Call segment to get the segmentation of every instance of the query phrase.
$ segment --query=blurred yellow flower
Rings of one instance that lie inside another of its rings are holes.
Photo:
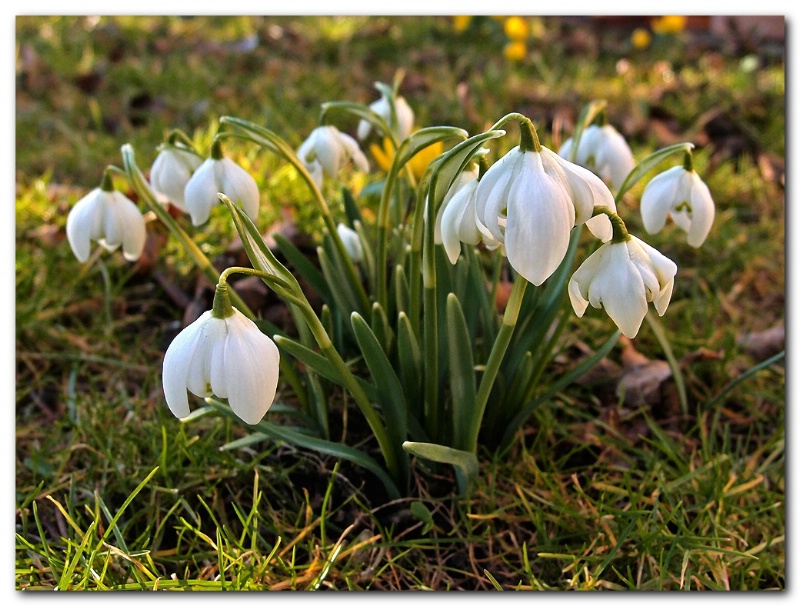
[[[522,18],[517,16],[511,16],[504,20],[504,29],[506,36],[513,41],[523,41],[528,37],[529,31],[528,23]]]
[[[642,28],[638,28],[633,31],[631,36],[631,40],[633,47],[639,49],[643,49],[648,47],[651,41],[651,36],[650,32],[646,29]]]
[[[675,34],[684,30],[688,19],[684,16],[662,16],[654,19],[651,24],[654,32],[660,34]]]
[[[504,56],[511,61],[519,61],[523,59],[527,52],[527,47],[525,43],[521,41],[511,41],[504,48]]]
[[[458,33],[465,31],[469,25],[472,19],[472,16],[452,16],[452,23],[454,30]]]
[[[417,180],[420,180],[431,162],[443,152],[443,143],[439,141],[423,149],[412,157],[407,164]],[[389,138],[384,138],[381,147],[374,143],[370,145],[370,151],[379,167],[387,173],[390,168],[394,159],[395,151],[392,143]]]

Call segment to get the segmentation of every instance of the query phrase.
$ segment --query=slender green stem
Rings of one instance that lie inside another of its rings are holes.
[[[423,332],[425,363],[424,372],[425,389],[424,394],[424,408],[425,428],[429,436],[435,441],[439,438],[439,403],[438,399],[439,387],[438,342],[438,327],[437,294],[435,286],[424,286],[424,303]]]
[[[684,169],[688,172],[694,172],[693,155],[691,150],[687,150],[684,155],[683,165]]]
[[[528,282],[522,277],[517,275],[513,285],[511,294],[505,311],[500,329],[491,350],[478,390],[476,398],[475,418],[471,420],[467,442],[470,452],[477,454],[478,436],[490,393],[517,323],[523,298]]]
[[[133,149],[128,143],[122,146],[122,152],[126,176],[139,197],[158,218],[181,243],[193,259],[196,264],[212,283],[218,283],[219,274],[210,261],[194,241],[178,224],[165,208],[155,199],[149,186],[135,162]],[[257,316],[253,312],[235,291],[231,291],[230,296],[235,306],[248,317],[254,320]]]
[[[526,152],[527,151],[541,152],[542,148],[538,136],[536,129],[531,120],[522,114],[518,113],[510,113],[494,124],[489,130],[500,130],[508,121],[517,120],[520,126],[520,151]]]
[[[620,243],[629,241],[631,237],[626,227],[624,222],[618,214],[612,211],[608,207],[602,206],[595,206],[593,210],[593,217],[603,214],[609,217],[612,225],[612,234],[611,243]]]

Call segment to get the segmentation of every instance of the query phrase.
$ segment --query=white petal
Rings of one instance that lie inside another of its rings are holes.
[[[580,286],[575,278],[574,274],[570,279],[568,286],[568,292],[570,301],[575,312],[578,318],[581,318],[584,314],[589,304],[587,299],[582,295]]]
[[[220,202],[217,196],[218,190],[215,174],[215,166],[217,161],[209,158],[197,169],[187,183],[184,193],[184,199],[194,226],[199,226],[207,221],[212,207]]]
[[[124,211],[126,202],[134,204],[118,191],[107,192],[104,202],[103,211],[103,223],[102,225],[104,246],[109,250],[114,250],[122,243],[126,227],[126,218]]]
[[[264,416],[274,400],[278,384],[280,355],[277,347],[269,337],[260,331],[256,325],[236,309],[234,315],[226,319],[229,331],[225,344],[224,362],[229,404],[236,415],[249,424],[257,424]]]
[[[693,186],[692,186],[690,203],[692,208],[691,217],[691,225],[688,231],[688,244],[693,247],[698,247],[702,245],[709,233],[713,224],[715,213],[715,206],[708,187],[694,171],[692,175]]]
[[[146,241],[146,227],[144,218],[134,202],[119,192],[114,192],[114,199],[108,206],[108,212],[116,214],[116,223],[122,228],[122,244],[123,256],[129,261],[135,261],[140,257]]]
[[[252,220],[256,219],[259,208],[260,196],[258,186],[252,175],[228,157],[219,160],[224,170],[217,172],[219,180],[218,184],[221,192],[228,196],[232,202],[239,205]]]
[[[179,418],[187,416],[190,412],[187,393],[187,381],[189,370],[202,327],[210,316],[211,311],[207,311],[194,322],[182,330],[171,342],[165,354],[162,372],[162,384],[168,406],[172,413]]]
[[[305,166],[317,188],[321,188],[323,183],[323,170],[322,165],[317,161],[315,160],[309,164],[304,163]]]
[[[330,126],[326,127],[319,127],[315,130],[318,132],[314,150],[315,149],[318,161],[322,166],[325,172],[331,177],[335,177],[344,164],[345,158],[345,152],[341,143],[336,135],[338,131],[335,127]]]
[[[365,139],[369,134],[372,127],[371,123],[365,120],[360,120],[357,127],[357,137],[361,140]]]
[[[89,258],[91,250],[91,240],[102,237],[102,222],[104,202],[104,198],[100,196],[102,190],[96,188],[78,201],[72,208],[69,213],[66,224],[67,237],[71,248],[76,257],[81,263],[85,263]]]
[[[164,148],[158,155],[150,171],[150,177],[153,190],[164,195],[177,207],[184,212],[188,212],[185,204],[184,193],[185,187],[193,172],[203,162],[198,156],[190,152],[173,148]]]
[[[574,208],[563,185],[543,172],[541,154],[527,152],[522,160],[524,167],[511,185],[508,196],[508,215],[504,242],[509,262],[518,273],[535,285],[540,285],[552,274],[564,258],[569,244],[570,232],[574,222]]]
[[[354,230],[343,224],[337,224],[337,231],[348,254],[355,263],[360,263],[363,259],[363,249],[360,237]]]
[[[613,126],[607,124],[601,128],[604,139],[598,151],[598,165],[603,168],[604,177],[617,191],[636,164],[631,150],[624,138]]]
[[[663,315],[670,301],[674,284],[674,280],[677,270],[677,266],[674,262],[654,248],[637,238],[632,236],[631,240],[642,252],[647,257],[647,261],[656,277],[658,282],[658,286],[657,291],[653,292],[652,299],[654,305],[659,315]]]
[[[414,115],[413,111],[406,101],[402,96],[397,96],[395,99],[395,105],[398,122],[396,129],[398,139],[401,141],[405,139],[411,134],[413,127]]]
[[[610,244],[603,245],[609,247],[590,289],[589,296],[590,303],[597,308],[601,303],[606,312],[628,338],[635,337],[647,312],[647,302],[645,288],[641,275],[631,260],[626,243]]]
[[[456,263],[461,250],[460,241],[475,245],[480,242],[480,235],[475,220],[475,196],[479,182],[473,179],[461,188],[449,201],[441,214],[441,241],[452,265]]]
[[[222,346],[224,342],[227,330],[225,321],[214,317],[208,312],[209,316],[200,329],[193,357],[188,370],[186,383],[189,391],[200,397],[206,397],[214,393],[211,384],[211,374],[212,360],[215,348]]]
[[[339,132],[339,138],[348,155],[353,161],[356,167],[363,172],[369,172],[369,164],[365,155],[354,138],[345,133]]]
[[[674,205],[681,183],[682,174],[686,172],[682,166],[676,166],[656,176],[648,183],[643,192],[641,200],[641,214],[643,225],[646,231],[651,234],[657,233],[664,227],[667,217]]]
[[[505,237],[501,228],[500,219],[506,216],[508,201],[508,193],[513,181],[518,175],[523,165],[521,161],[524,155],[516,146],[491,166],[480,180],[476,194],[476,212],[478,219],[489,231],[492,237],[496,240],[502,242]]]
[[[557,155],[547,148],[542,148],[542,155],[545,172],[554,177],[559,177],[556,167],[560,168],[566,183],[570,197],[575,207],[575,224],[579,225],[591,220],[594,207],[599,206],[607,208],[613,212],[617,212],[613,196],[603,181],[592,172]],[[604,241],[611,238],[611,225],[607,217],[601,215],[589,225],[590,231],[597,237]]]

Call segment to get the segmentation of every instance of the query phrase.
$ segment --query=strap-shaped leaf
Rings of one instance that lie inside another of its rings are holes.
[[[377,400],[381,405],[389,434],[398,444],[407,437],[407,413],[404,393],[400,381],[380,344],[367,323],[358,313],[352,313],[351,322],[356,339],[377,390]]]
[[[468,133],[464,129],[448,126],[435,126],[433,127],[426,127],[414,132],[400,144],[393,162],[398,170],[410,160],[414,156],[422,150],[438,142],[450,139],[459,139],[464,140],[468,138]]]
[[[631,189],[641,178],[660,163],[672,155],[677,154],[684,154],[691,151],[694,147],[694,144],[687,142],[682,142],[659,150],[648,156],[633,168],[621,186],[615,197],[615,202],[619,202],[625,193]]]
[[[477,481],[479,470],[476,455],[470,452],[456,449],[438,444],[406,441],[402,445],[406,451],[414,455],[434,462],[453,465],[456,469],[457,480],[460,494],[468,496]]]
[[[338,457],[352,462],[372,472],[384,485],[390,499],[400,498],[400,493],[396,485],[383,468],[361,450],[345,445],[303,434],[292,428],[278,425],[263,420],[253,427],[258,431],[275,440],[280,440],[327,455]],[[229,406],[210,397],[206,402],[218,412],[232,418],[237,418]]]
[[[330,361],[322,355],[289,338],[280,336],[276,336],[274,340],[278,346],[303,364],[317,373],[321,376],[341,386],[346,386],[343,379]],[[376,387],[360,378],[355,378],[367,397],[372,401],[377,401],[378,393]]]
[[[385,312],[379,303],[375,302],[372,307],[371,326],[373,332],[384,352],[391,352],[394,339],[394,334],[390,326]]]
[[[473,347],[459,299],[451,292],[447,297],[446,308],[450,385],[452,405],[453,425],[453,442],[456,447],[463,449],[468,448],[469,429],[470,423],[475,414],[476,383],[472,351]]]
[[[342,187],[342,198],[346,216],[351,227],[353,227],[356,222],[363,222],[361,211],[355,199],[349,189]]]
[[[399,312],[408,312],[409,306],[409,284],[402,264],[398,263],[395,267],[394,280],[392,285],[395,295],[396,310]]]
[[[398,334],[398,354],[400,377],[408,406],[409,418],[415,418],[420,419],[422,415],[422,379],[423,375],[422,362],[422,357],[416,335],[411,325],[408,316],[403,312],[399,312],[397,328]]]
[[[266,244],[258,229],[244,211],[224,195],[220,195],[221,201],[225,204],[229,211],[246,253],[254,268],[275,277],[278,283],[262,278],[268,285],[282,295],[296,295],[300,290],[298,283],[289,270],[279,262]]]

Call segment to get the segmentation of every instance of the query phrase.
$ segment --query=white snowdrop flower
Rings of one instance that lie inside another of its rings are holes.
[[[184,198],[194,226],[201,225],[207,221],[212,207],[221,203],[217,193],[223,193],[234,203],[239,205],[252,220],[256,219],[259,208],[259,190],[254,178],[244,169],[229,158],[223,157],[216,143],[212,149],[212,156],[204,161],[197,169],[187,183],[184,192]]]
[[[592,219],[593,207],[601,206],[615,212],[613,197],[603,182],[589,171],[567,161],[545,147],[541,147],[540,151],[522,151],[516,146],[492,166],[480,180],[476,193],[476,212],[480,230],[486,229],[494,240],[503,244],[510,264],[522,276],[535,285],[540,285],[553,273],[565,256],[572,227],[585,222],[594,234],[604,240],[611,238],[611,224],[603,214]]]
[[[600,126],[592,124],[585,129],[581,138],[575,158],[577,164],[591,170],[616,190],[618,190],[635,165],[632,151],[622,135],[610,123]],[[568,138],[558,151],[559,156],[569,159],[573,146],[573,138]]]
[[[635,338],[647,312],[648,302],[652,302],[658,314],[663,316],[671,299],[677,266],[674,262],[638,238],[630,236],[627,241],[607,242],[585,260],[569,281],[568,292],[574,311],[581,318],[589,304],[596,308],[603,307],[625,336]]]
[[[232,315],[222,318],[214,316],[215,310],[207,311],[180,332],[167,349],[164,359],[162,380],[166,401],[172,413],[179,418],[185,417],[190,413],[187,390],[199,397],[215,396],[226,399],[234,413],[246,423],[257,424],[264,416],[274,400],[278,384],[280,354],[274,342],[243,314],[231,306]]]
[[[399,142],[402,141],[410,135],[413,129],[414,113],[403,96],[396,95],[394,99],[395,112],[397,118],[396,123],[393,119],[392,112],[392,106],[388,98],[384,96],[370,105],[370,109],[383,118],[393,131]],[[357,136],[361,140],[365,139],[371,131],[372,126],[371,123],[365,120],[361,120],[358,125],[357,130]]]
[[[715,213],[715,206],[708,187],[694,170],[688,170],[683,166],[675,166],[653,178],[644,189],[641,200],[641,216],[646,231],[651,234],[659,232],[664,226],[669,215],[673,221],[688,234],[687,243],[693,247],[699,247],[705,240],[713,224]]]
[[[297,151],[298,157],[309,171],[317,186],[321,188],[323,172],[331,177],[335,177],[338,173],[349,161],[353,162],[358,169],[365,172],[369,171],[369,165],[366,157],[353,137],[341,132],[334,126],[322,126],[314,129],[308,137],[300,146]]]
[[[112,251],[121,245],[124,257],[131,262],[137,260],[141,254],[146,240],[146,230],[144,218],[133,201],[120,192],[113,190],[109,177],[104,177],[103,184],[90,192],[76,203],[70,211],[66,223],[67,237],[72,250],[79,261],[83,263],[90,257],[91,241],[96,241],[107,250]]]
[[[165,145],[158,154],[151,168],[150,175],[151,188],[156,192],[164,196],[175,206],[183,212],[188,212],[184,196],[185,187],[193,173],[201,164],[203,160],[192,152],[169,145]]]
[[[356,231],[355,231],[346,225],[341,223],[337,225],[337,231],[348,254],[354,263],[358,263],[362,261],[364,257],[363,249],[361,240]]]

